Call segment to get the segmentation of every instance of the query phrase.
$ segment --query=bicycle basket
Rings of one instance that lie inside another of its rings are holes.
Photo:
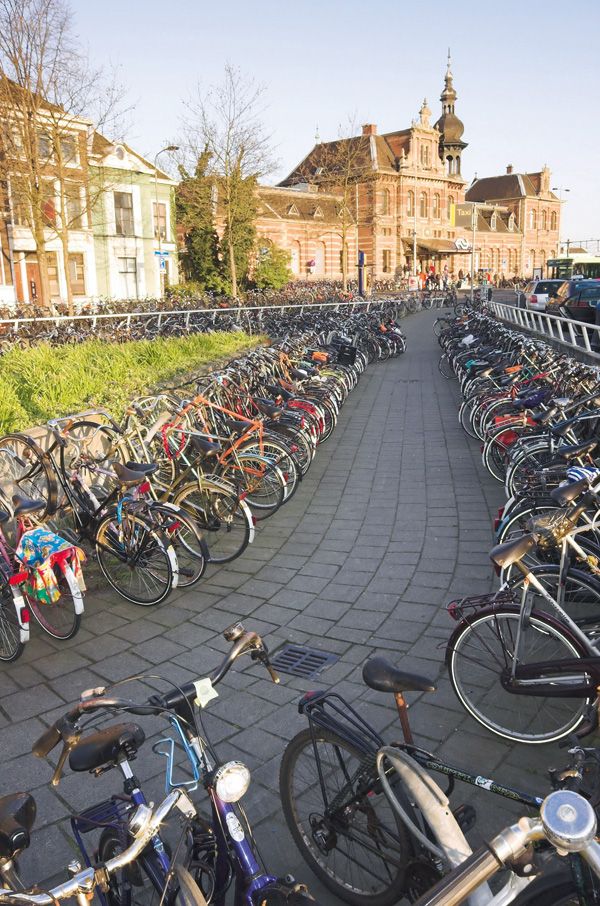
[[[574,527],[572,520],[563,512],[535,515],[528,521],[527,525],[528,531],[535,535],[539,547],[544,548],[550,548],[559,545]]]

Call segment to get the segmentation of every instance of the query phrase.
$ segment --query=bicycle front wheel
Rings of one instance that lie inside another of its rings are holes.
[[[17,660],[24,650],[24,640],[25,636],[22,631],[17,611],[17,606],[13,596],[12,589],[4,577],[2,577],[0,587],[0,661],[9,662]]]
[[[96,535],[96,552],[101,570],[109,583],[117,593],[130,602],[143,606],[156,605],[166,598],[173,587],[176,562],[173,549],[156,529],[136,515],[125,511],[118,520],[116,513],[110,513],[100,521]]]
[[[239,499],[233,487],[219,480],[209,482],[203,477],[199,482],[187,484],[178,489],[174,497],[174,503],[188,512],[202,531],[209,550],[209,561],[216,564],[231,562],[241,555],[254,537],[254,523],[249,507]]]
[[[501,675],[511,670],[516,663],[520,666],[584,656],[583,650],[560,624],[541,612],[533,612],[526,624],[521,625],[520,608],[509,606],[483,610],[463,620],[451,636],[446,651],[446,662],[454,691],[464,707],[481,725],[502,738],[529,744],[538,744],[556,741],[574,731],[584,719],[589,701],[573,698],[547,697],[537,693],[533,681],[525,694],[523,685],[519,694],[508,691],[501,683]],[[574,678],[564,677],[565,691]],[[556,691],[561,691],[557,680]]]
[[[407,831],[397,818],[380,787],[373,757],[371,775],[360,769],[365,763],[365,755],[329,731],[315,728],[302,730],[291,741],[284,752],[280,772],[280,794],[285,818],[296,845],[312,871],[340,899],[355,906],[391,906],[402,897],[407,864],[413,850]],[[343,800],[338,808],[335,803],[336,798]]]

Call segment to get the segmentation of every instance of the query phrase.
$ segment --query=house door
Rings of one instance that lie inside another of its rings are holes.
[[[34,303],[40,301],[41,291],[41,287],[40,272],[38,263],[27,261],[26,264],[26,279],[27,285],[25,291],[25,297],[29,302]]]

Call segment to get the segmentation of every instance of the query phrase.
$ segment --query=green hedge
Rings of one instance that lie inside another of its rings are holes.
[[[44,423],[50,418],[66,415],[94,406],[106,408],[119,417],[130,399],[177,375],[192,374],[206,364],[234,356],[261,341],[244,333],[217,333],[175,338],[160,338],[149,341],[136,341],[114,344],[98,340],[87,341],[75,346],[50,347],[46,343],[30,349],[14,349],[0,358],[0,431],[4,433]]]

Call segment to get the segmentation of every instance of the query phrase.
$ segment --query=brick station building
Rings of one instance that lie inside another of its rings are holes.
[[[441,97],[441,115],[434,124],[426,99],[409,128],[378,135],[376,124],[364,124],[361,135],[317,144],[278,187],[261,187],[257,229],[260,245],[271,242],[289,251],[292,271],[298,277],[339,279],[341,275],[341,217],[342,193],[323,161],[352,161],[354,187],[351,204],[346,191],[346,238],[350,276],[354,276],[358,249],[364,251],[372,279],[391,279],[418,269],[470,273],[472,232],[454,224],[454,205],[468,201],[478,203],[475,238],[475,271],[486,270],[493,276],[531,275],[536,267],[544,272],[546,259],[555,256],[559,241],[560,201],[550,190],[550,172],[546,166],[539,172],[518,174],[509,165],[506,174],[476,179],[468,186],[463,176],[464,126],[455,111],[456,93],[449,59]]]

